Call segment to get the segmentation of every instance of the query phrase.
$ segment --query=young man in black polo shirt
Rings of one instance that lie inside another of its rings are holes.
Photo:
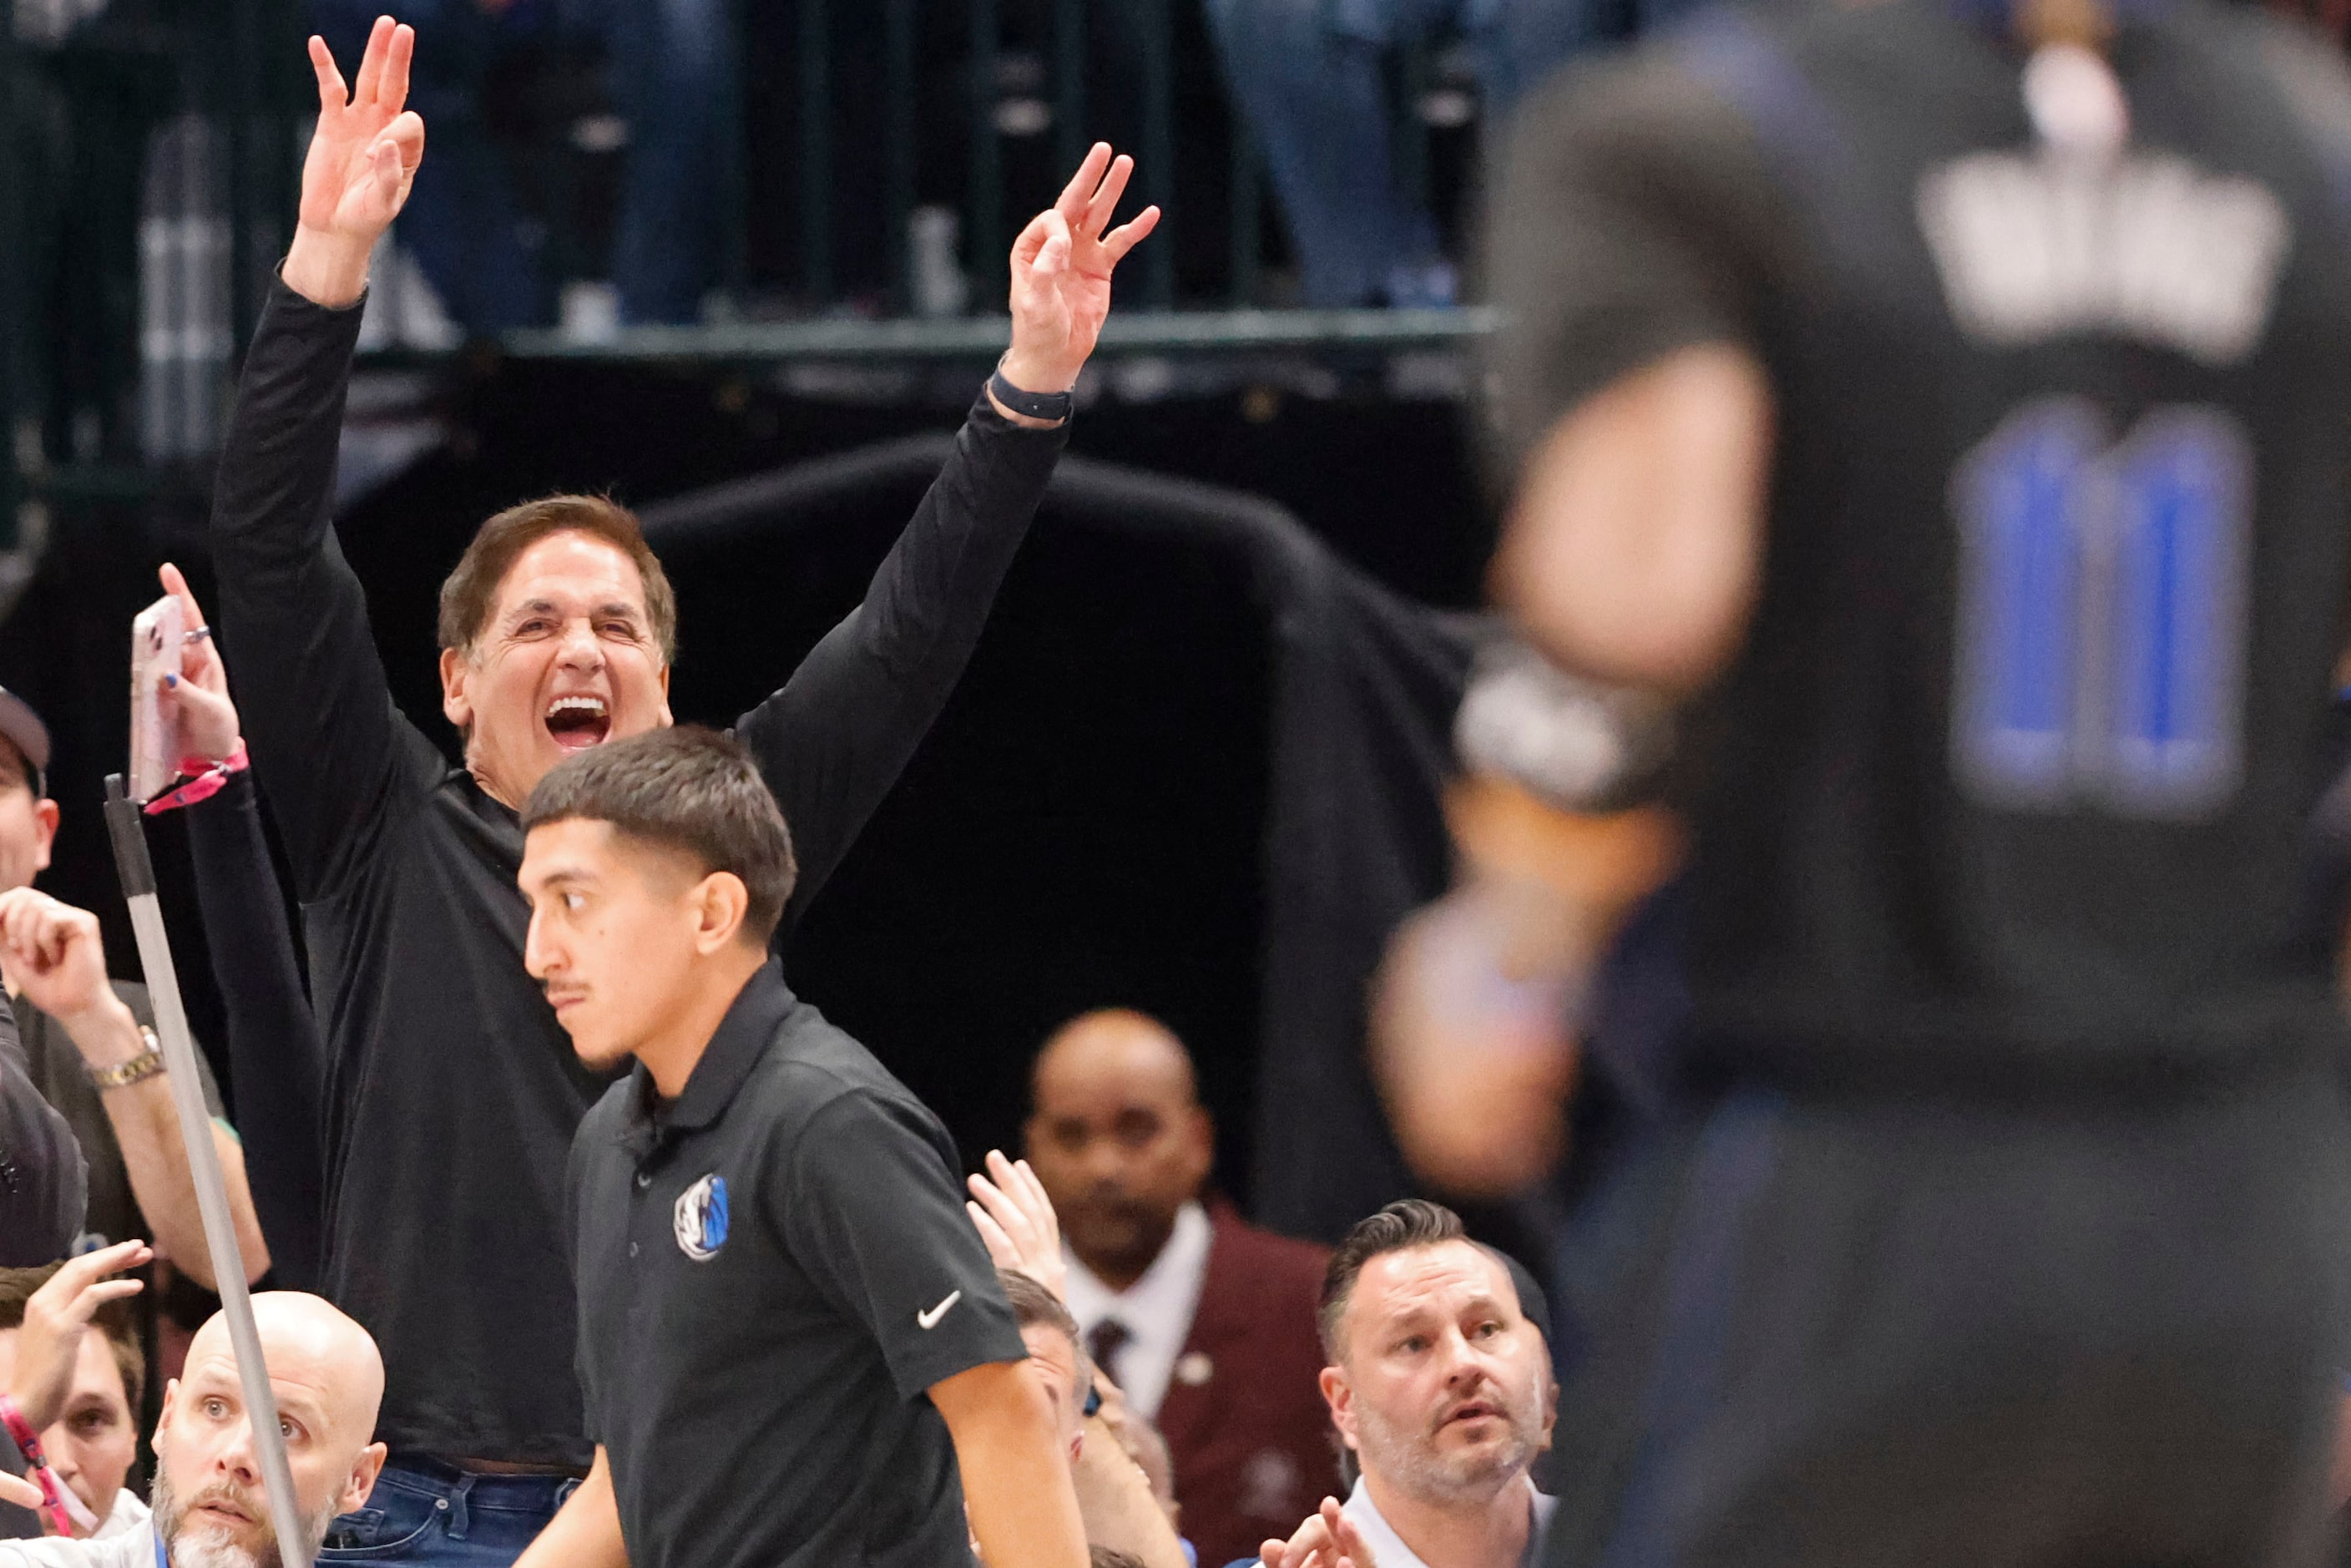
[[[990,1563],[1024,1568],[1081,1568],[1087,1551],[1057,1427],[986,1249],[964,1215],[950,1139],[937,1120],[865,1050],[791,995],[768,946],[796,876],[789,837],[751,754],[731,738],[687,727],[654,731],[573,758],[541,779],[527,804],[521,885],[533,909],[525,957],[586,1066],[601,1073],[635,1061],[581,1123],[568,1168],[582,1387],[596,1459],[589,1479],[521,1561],[531,1568],[955,1563],[977,1542]]]

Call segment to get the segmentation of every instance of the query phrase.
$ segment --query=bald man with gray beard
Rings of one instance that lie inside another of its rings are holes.
[[[217,1312],[193,1337],[181,1376],[167,1385],[153,1442],[158,1462],[152,1520],[127,1534],[93,1542],[59,1539],[0,1542],[0,1568],[278,1568],[281,1561],[226,1319]],[[253,1297],[256,1323],[277,1404],[308,1554],[315,1556],[336,1516],[365,1505],[385,1458],[385,1447],[372,1439],[385,1375],[374,1341],[360,1325],[316,1295],[279,1291]],[[31,1507],[39,1496],[14,1477],[0,1476],[0,1500]]]

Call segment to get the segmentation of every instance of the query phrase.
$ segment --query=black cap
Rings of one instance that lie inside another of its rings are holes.
[[[51,747],[49,734],[43,721],[30,706],[5,687],[0,687],[0,736],[14,745],[26,759],[31,772],[30,781],[36,798],[46,797],[46,771],[50,762]]]

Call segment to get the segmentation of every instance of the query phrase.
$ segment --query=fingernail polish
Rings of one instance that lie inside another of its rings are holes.
[[[179,682],[180,677],[175,674],[167,674],[164,678],[164,683],[167,688],[175,689]]]

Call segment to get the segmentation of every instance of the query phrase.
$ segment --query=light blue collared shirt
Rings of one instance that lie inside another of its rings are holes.
[[[1426,1562],[1404,1542],[1379,1511],[1360,1477],[1342,1511],[1363,1535],[1379,1568],[1429,1568]],[[1522,1562],[1522,1568],[1534,1568],[1541,1561],[1542,1542],[1556,1505],[1555,1499],[1535,1490],[1530,1481],[1525,1486],[1534,1516]]]

